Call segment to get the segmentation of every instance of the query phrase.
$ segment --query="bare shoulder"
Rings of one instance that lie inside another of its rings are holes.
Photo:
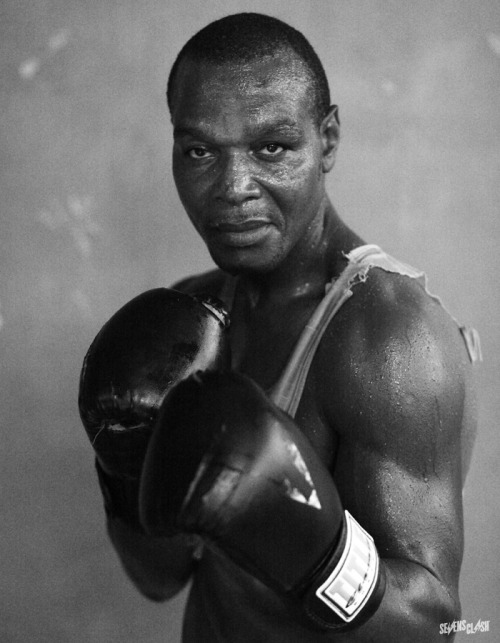
[[[353,295],[342,307],[325,334],[319,357],[320,369],[326,376],[323,398],[330,421],[347,439],[370,444],[376,450],[380,449],[390,457],[391,448],[405,440],[421,446],[439,441],[443,446],[451,441],[458,449],[464,417],[464,402],[470,382],[470,364],[459,328],[441,304],[429,295],[417,280],[373,267],[366,282],[353,286]]]
[[[173,284],[172,288],[189,294],[206,295],[213,297],[219,297],[227,275],[217,268],[209,271],[187,277]]]

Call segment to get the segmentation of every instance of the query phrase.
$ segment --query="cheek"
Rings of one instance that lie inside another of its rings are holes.
[[[321,165],[316,158],[311,156],[283,169],[284,170],[276,174],[274,184],[275,190],[282,204],[288,205],[290,210],[299,210],[303,212],[305,207],[308,209],[313,208],[318,201],[322,199],[323,193],[323,174],[321,170]]]
[[[199,208],[203,200],[204,191],[202,183],[190,174],[183,165],[182,161],[177,160],[174,155],[173,164],[173,177],[180,199],[190,216]]]
[[[298,156],[290,160],[285,169],[286,180],[291,190],[295,187],[297,192],[306,193],[316,190],[322,178],[322,160],[319,147],[315,145],[310,145]]]

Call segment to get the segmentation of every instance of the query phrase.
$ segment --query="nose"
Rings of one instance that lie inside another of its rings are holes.
[[[252,173],[252,161],[243,153],[236,152],[227,155],[227,157],[221,160],[220,173],[216,186],[216,190],[215,195],[216,199],[223,201],[231,205],[239,205],[248,200],[260,198],[261,190]]]

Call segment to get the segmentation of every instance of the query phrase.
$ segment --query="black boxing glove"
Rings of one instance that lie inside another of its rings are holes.
[[[152,428],[165,395],[176,383],[198,370],[223,368],[229,363],[229,344],[227,338],[228,316],[218,301],[194,297],[174,290],[158,288],[139,295],[116,312],[96,336],[85,357],[81,373],[79,392],[79,408],[81,419],[96,453],[96,466],[108,516],[120,518],[136,528],[141,529],[138,517],[138,492],[141,470]]]
[[[278,592],[300,602],[309,618],[318,626],[328,629],[343,629],[361,624],[378,607],[384,591],[384,574],[373,540],[342,506],[333,480],[307,439],[289,416],[276,407],[251,379],[236,373],[199,373],[182,382],[169,393],[161,409],[146,456],[140,489],[140,517],[146,531],[153,535],[172,535],[178,532],[198,534],[229,557],[244,569]]]

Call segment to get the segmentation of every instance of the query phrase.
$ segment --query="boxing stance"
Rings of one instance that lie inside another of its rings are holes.
[[[100,360],[99,340],[90,351],[82,376],[81,413],[97,454],[111,538],[129,576],[141,591],[154,600],[167,600],[192,580],[184,618],[183,640],[247,642],[379,641],[418,642],[441,641],[440,623],[454,621],[460,613],[458,586],[463,546],[462,489],[470,461],[476,422],[472,364],[480,355],[476,334],[458,325],[427,289],[423,274],[367,244],[342,221],[325,191],[325,176],[333,168],[339,140],[339,122],[319,60],[303,36],[278,20],[249,13],[221,19],[195,35],[181,51],[169,78],[168,99],[174,131],[173,169],[177,188],[187,213],[219,269],[175,285],[187,297],[218,297],[230,314],[230,327],[201,303],[203,315],[219,328],[215,345],[208,335],[211,359],[191,362],[205,335],[175,340],[154,330],[170,323],[139,312],[136,333]],[[113,360],[131,349],[137,357],[111,371]],[[109,455],[122,450],[118,439],[127,434],[127,457]],[[162,368],[178,374],[157,384]],[[123,335],[118,322],[107,341]],[[178,354],[189,367],[176,367]],[[97,388],[93,382],[100,372],[105,373]],[[142,382],[140,396],[134,393],[136,381]],[[117,372],[126,384],[117,389]],[[130,476],[129,456],[136,463]]]

